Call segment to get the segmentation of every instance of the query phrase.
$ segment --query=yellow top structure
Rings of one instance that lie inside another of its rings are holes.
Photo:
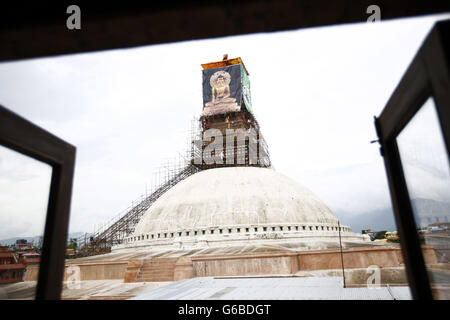
[[[249,74],[241,58],[240,57],[236,58],[228,59],[228,55],[226,53],[223,58],[223,60],[216,62],[212,62],[200,65],[205,69],[215,68],[227,66],[229,65],[242,64],[243,67],[247,75],[249,75]]]

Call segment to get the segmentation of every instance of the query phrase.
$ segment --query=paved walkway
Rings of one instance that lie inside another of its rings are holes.
[[[222,278],[206,277],[182,280],[134,297],[130,300],[243,300],[396,300],[408,300],[412,298],[408,287],[350,288],[343,288],[342,277],[271,277],[249,278]]]
[[[153,282],[125,283],[121,280],[99,280],[81,281],[79,286],[71,286],[65,281],[61,299],[80,300],[103,300],[108,299],[120,300],[124,299],[139,300],[269,300],[389,300],[397,299],[402,300],[412,299],[408,286],[396,287],[364,288],[343,288],[341,277],[251,277],[219,278],[209,277],[188,279],[175,282]],[[34,299],[36,282],[28,281],[19,283],[0,285],[0,299]]]
[[[172,282],[148,282],[124,283],[123,280],[86,280],[74,285],[68,282],[64,282],[61,297],[64,300],[122,300],[127,299],[166,285]],[[35,298],[36,285],[37,281],[26,281],[16,283],[0,285],[0,300],[5,299],[31,300]]]

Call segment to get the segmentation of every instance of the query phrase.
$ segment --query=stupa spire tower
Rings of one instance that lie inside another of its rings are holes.
[[[203,109],[200,117],[201,127],[201,141],[197,141],[202,160],[196,159],[196,166],[202,169],[230,166],[248,166],[267,167],[271,166],[267,145],[261,133],[259,125],[254,115],[252,107],[249,74],[241,58],[228,58],[228,54],[223,54],[223,60],[202,64],[203,82]]]

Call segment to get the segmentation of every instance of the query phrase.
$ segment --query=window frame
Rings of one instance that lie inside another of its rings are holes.
[[[64,274],[66,242],[68,231],[71,198],[75,160],[76,148],[70,144],[64,141],[25,119],[13,112],[0,105],[0,145],[1,145],[42,162],[46,163],[52,167],[52,171],[47,210],[45,222],[41,260],[35,298],[36,300],[51,299],[60,299]]]
[[[380,145],[380,152],[384,159],[390,194],[405,264],[406,272],[413,299],[433,299],[429,276],[428,276],[422,251],[416,224],[403,170],[398,147],[396,140],[398,136],[423,105],[430,96],[434,99],[441,129],[448,156],[450,151],[450,64],[450,51],[448,39],[450,39],[450,20],[444,20],[436,23],[428,35],[381,113],[379,117],[375,117],[375,125]]]

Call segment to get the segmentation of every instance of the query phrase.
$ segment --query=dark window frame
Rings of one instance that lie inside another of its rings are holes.
[[[380,151],[384,160],[395,218],[400,238],[401,247],[405,262],[406,272],[413,299],[432,299],[432,294],[430,282],[427,272],[411,204],[396,139],[402,131],[423,105],[430,96],[434,99],[441,129],[448,156],[450,152],[450,102],[450,49],[449,41],[444,39],[450,39],[450,20],[437,22],[426,38],[379,117],[375,119],[375,125],[381,147]]]
[[[365,14],[370,2],[363,0],[352,0],[350,6],[348,0],[337,0],[311,4],[306,1],[284,0],[247,0],[223,2],[214,0],[206,1],[194,1],[185,2],[167,1],[163,3],[149,2],[144,5],[131,2],[121,3],[100,3],[92,1],[80,3],[81,11],[88,13],[82,16],[82,30],[70,31],[65,28],[65,12],[68,4],[64,2],[48,4],[40,2],[32,2],[26,6],[19,3],[10,2],[0,22],[0,35],[2,42],[0,49],[0,61],[96,51],[165,43],[265,32],[293,30],[300,28],[325,26],[345,23],[366,22],[369,14]],[[449,11],[448,2],[440,1],[421,1],[419,5],[411,5],[410,0],[399,0],[392,2],[383,0],[380,4],[382,13],[382,20],[436,13]],[[104,30],[108,30],[112,36],[105,37]],[[167,27],[167,20],[171,21],[171,28]],[[210,17],[214,17],[214,23],[210,23]],[[147,31],[150,25],[152,32]]]
[[[76,151],[75,147],[0,105],[0,144],[8,148],[50,165],[52,169],[51,182],[45,224],[42,253],[40,263],[40,268],[37,285],[35,299],[39,300],[46,299],[60,299],[64,274],[66,242],[68,231],[71,198]]]

